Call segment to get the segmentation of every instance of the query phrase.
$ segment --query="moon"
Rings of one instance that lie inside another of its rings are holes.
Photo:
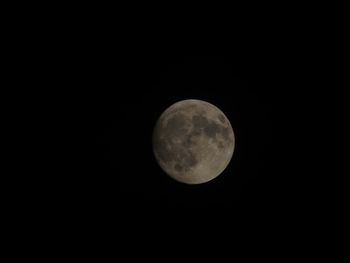
[[[215,178],[223,172],[231,160],[234,151],[235,139],[232,127],[228,119],[222,111],[215,106],[207,102],[200,100],[190,99],[179,101],[172,105],[163,112],[159,118],[154,128],[152,141],[154,154],[157,161],[162,170],[172,178],[179,182],[187,184],[199,184],[207,182]]]

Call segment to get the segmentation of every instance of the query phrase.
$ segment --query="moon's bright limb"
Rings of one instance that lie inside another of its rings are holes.
[[[189,184],[198,184],[207,182],[213,179],[223,172],[229,163],[233,155],[235,140],[233,130],[229,121],[222,111],[215,106],[207,102],[199,100],[183,100],[172,105],[163,112],[157,122],[153,134],[153,148],[156,159],[160,166],[169,176],[178,181]]]

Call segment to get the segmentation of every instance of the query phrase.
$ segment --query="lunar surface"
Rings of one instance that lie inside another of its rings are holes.
[[[215,106],[207,102],[199,100],[183,100],[172,105],[163,112],[157,122],[153,134],[153,149],[156,160],[162,169],[172,178],[180,182],[188,184],[199,184],[207,182],[213,179],[223,172],[229,163],[233,155],[235,140],[233,130],[229,121],[222,111]]]

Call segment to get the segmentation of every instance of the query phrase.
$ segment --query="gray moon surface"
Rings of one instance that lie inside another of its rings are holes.
[[[231,160],[234,151],[235,141],[234,133],[231,125],[228,119],[222,111],[215,106],[205,101],[191,99],[180,101],[172,105],[163,112],[159,118],[154,128],[152,141],[154,154],[157,161],[164,172],[177,181],[188,184],[199,184],[207,182],[215,178],[223,172]]]

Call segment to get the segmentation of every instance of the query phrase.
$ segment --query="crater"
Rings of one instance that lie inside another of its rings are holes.
[[[175,164],[174,169],[179,172],[180,172],[184,169],[183,168],[181,165],[177,164]]]
[[[193,124],[195,129],[202,128],[204,128],[208,123],[208,119],[205,117],[201,115],[194,115],[192,118]]]
[[[189,137],[182,144],[174,143],[168,138],[159,139],[159,140],[155,139],[154,144],[154,149],[156,156],[158,156],[161,161],[167,164],[174,162],[176,163],[174,169],[179,172],[182,171],[182,172],[196,165],[199,162],[189,148],[193,143]]]
[[[222,127],[221,129],[221,133],[222,137],[226,140],[227,140],[231,139],[228,137],[230,137],[229,134],[230,133],[229,131],[229,127]]]
[[[194,166],[196,165],[198,161],[197,160],[191,151],[186,152],[188,153],[186,157],[182,160],[182,163],[185,168],[189,168]]]
[[[223,123],[225,123],[226,122],[225,117],[223,114],[219,114],[218,117],[219,121]]]
[[[218,125],[214,122],[210,122],[209,125],[208,123],[204,129],[204,132],[207,136],[211,138],[215,138],[216,137],[216,133],[219,133],[221,129],[219,125]]]
[[[220,143],[219,141],[217,145],[219,149],[223,149],[224,148],[224,144],[220,141]]]
[[[180,135],[186,132],[187,131],[186,124],[186,117],[182,114],[175,114],[174,116],[169,119],[167,123],[165,129],[164,127],[164,132],[165,136],[175,136]]]
[[[186,137],[182,143],[182,145],[186,148],[188,148],[194,145],[194,142],[192,140],[192,135],[191,137],[190,135]]]
[[[201,134],[200,129],[193,129],[189,135],[189,136],[194,137],[199,136]]]
[[[163,162],[167,163],[173,160],[174,160],[175,156],[174,151],[170,150],[170,149],[172,145],[169,143],[164,139],[157,140],[157,138],[153,143],[155,152]]]

